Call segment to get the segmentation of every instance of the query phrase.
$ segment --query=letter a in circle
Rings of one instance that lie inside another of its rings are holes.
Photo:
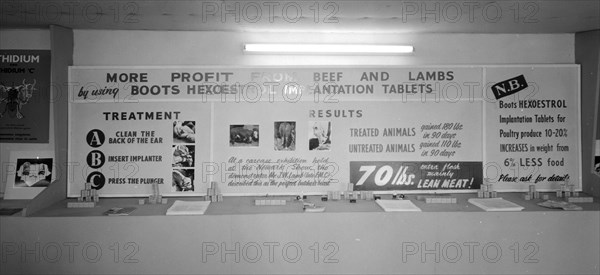
[[[105,140],[105,136],[104,133],[100,130],[96,129],[94,129],[87,133],[86,140],[89,146],[96,148],[102,146]]]

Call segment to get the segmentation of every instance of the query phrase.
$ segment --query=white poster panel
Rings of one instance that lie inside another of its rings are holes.
[[[222,190],[227,193],[245,194],[288,193],[321,193],[334,190],[346,190],[349,182],[355,184],[355,190],[400,190],[422,192],[433,190],[453,190],[478,188],[481,179],[482,119],[479,115],[482,111],[481,100],[473,102],[461,101],[449,103],[410,101],[320,103],[301,102],[276,104],[265,102],[250,104],[215,104],[214,144],[215,162],[219,166],[211,167],[217,182],[222,182]],[[445,170],[450,173],[471,172],[464,184],[457,183],[443,187],[441,179],[434,187],[435,176],[427,176],[427,170]],[[244,128],[250,136],[255,131],[259,133],[258,141],[235,136]],[[455,167],[444,169],[444,165],[450,163]],[[440,166],[436,168],[425,169],[424,166]],[[466,170],[474,167],[479,167],[473,171]]]
[[[578,71],[576,66],[521,66],[491,67],[475,66],[425,66],[421,67],[294,67],[290,68],[158,67],[71,67],[70,72],[70,163],[69,196],[78,196],[85,182],[91,182],[101,196],[149,196],[152,192],[152,184],[157,183],[163,195],[204,195],[213,180],[225,195],[323,193],[327,191],[346,190],[351,183],[355,190],[418,192],[463,192],[480,188],[484,171],[497,190],[526,190],[528,175],[519,176],[514,182],[508,180],[513,170],[538,171],[530,180],[537,180],[540,190],[556,187],[551,179],[559,177],[579,178]],[[517,116],[530,116],[535,122],[517,123]],[[522,88],[514,83],[529,83]],[[527,97],[520,101],[516,96]]]
[[[86,182],[91,182],[93,188],[99,190],[100,196],[147,196],[153,193],[152,184],[157,183],[162,194],[184,196],[206,192],[206,183],[198,180],[200,163],[210,161],[210,103],[174,103],[84,103],[71,105],[69,167],[71,169],[68,187],[68,196],[79,196]]]
[[[485,155],[486,165],[484,175],[495,185],[497,190],[524,191],[534,184],[537,190],[556,190],[567,181],[581,191],[580,120],[580,102],[579,67],[575,65],[552,65],[550,66],[529,66],[489,67],[485,69],[486,80],[485,115],[486,138]]]

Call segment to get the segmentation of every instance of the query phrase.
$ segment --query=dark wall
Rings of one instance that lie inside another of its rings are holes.
[[[595,150],[594,145],[596,139],[600,139],[600,128],[598,125],[600,121],[597,110],[600,105],[600,75],[600,30],[596,30],[586,32],[576,33],[575,38],[575,55],[576,63],[581,64],[581,110],[582,168],[583,191],[589,193],[596,197],[600,197],[600,177],[592,173],[594,156]]]

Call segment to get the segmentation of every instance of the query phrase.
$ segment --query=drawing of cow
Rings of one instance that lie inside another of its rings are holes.
[[[32,96],[35,89],[36,80],[31,84],[27,84],[24,79],[22,85],[10,87],[0,84],[0,103],[5,103],[4,109],[0,115],[1,119],[8,111],[15,112],[18,119],[22,119],[24,117],[21,111],[23,105],[27,104]]]
[[[294,144],[295,138],[295,123],[283,122],[279,124],[279,125],[277,138],[281,139],[281,144],[283,149],[288,149]]]
[[[258,129],[256,128],[252,129],[254,130],[247,129],[243,127],[232,127],[230,130],[230,144],[234,146],[234,143],[247,143],[249,144],[253,142],[258,142],[259,140],[259,136]]]

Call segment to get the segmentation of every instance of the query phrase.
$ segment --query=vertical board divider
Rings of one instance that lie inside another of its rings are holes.
[[[481,152],[483,165],[482,166],[483,171],[482,172],[482,179],[486,184],[487,173],[488,157],[486,153],[487,143],[487,130],[486,121],[487,117],[488,107],[486,99],[487,72],[487,68],[483,66],[482,71],[482,87],[481,91],[482,95],[481,101],[483,114],[482,112],[482,148]]]
[[[210,133],[210,159],[211,165],[215,164],[214,154],[214,150],[215,136],[214,132],[215,126],[214,128],[215,109],[214,111],[215,106],[214,102],[210,102]],[[211,186],[211,182],[215,181],[214,174],[210,174],[208,186]],[[202,174],[202,178],[204,178],[204,167],[206,167],[206,165],[202,164],[200,173]],[[223,170],[219,172],[223,173]]]
[[[56,166],[59,171],[58,178],[42,192],[29,202],[24,212],[24,216],[30,216],[41,210],[42,210],[53,204],[66,198],[67,179],[68,171],[67,166],[68,140],[69,136],[68,129],[68,67],[73,65],[73,51],[74,43],[73,30],[55,25],[50,25],[51,43],[51,102],[48,104],[54,104],[54,112],[55,126],[55,160]]]

